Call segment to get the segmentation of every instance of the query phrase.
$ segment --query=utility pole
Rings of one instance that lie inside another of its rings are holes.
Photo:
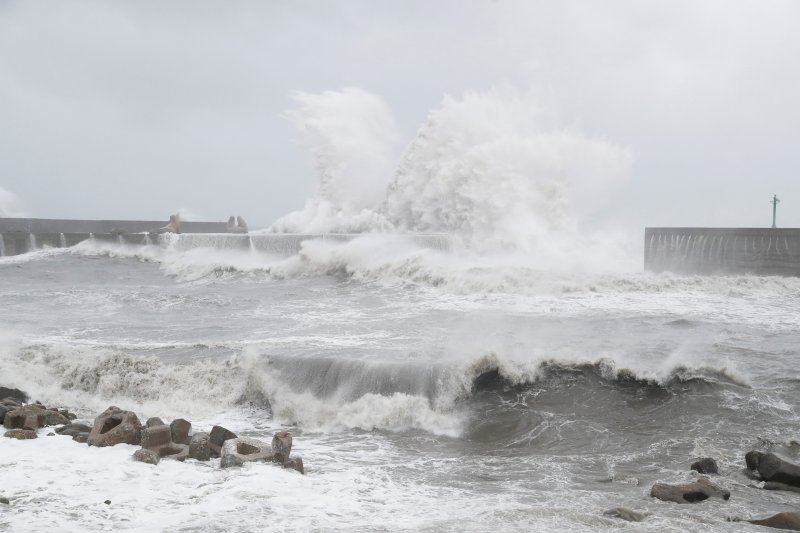
[[[777,205],[780,201],[775,194],[774,196],[773,194],[773,198],[770,203],[774,204],[773,205],[773,217],[772,228],[775,229],[776,227],[776,211]]]

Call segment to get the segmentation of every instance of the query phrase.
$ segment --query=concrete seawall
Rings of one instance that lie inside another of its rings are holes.
[[[150,232],[156,232],[167,224],[167,221],[90,220],[43,219],[23,218],[0,218],[0,255],[17,255],[45,247],[69,247],[90,238],[112,242],[121,242],[133,244],[146,244]],[[226,222],[181,222],[182,233],[223,233],[227,231]]]
[[[800,229],[794,228],[676,228],[645,228],[645,249],[644,266],[646,271],[659,272],[666,271],[683,274],[740,274],[800,276]]]
[[[306,241],[316,241],[331,243],[347,242],[363,234],[264,234],[228,233],[227,222],[181,222],[181,234],[154,234],[157,230],[166,225],[165,221],[96,221],[0,218],[0,256],[17,255],[44,248],[65,248],[89,239],[97,241],[136,245],[155,244],[175,250],[187,250],[197,248],[244,250],[282,255],[291,255],[299,252]],[[451,244],[449,236],[440,234],[406,234],[397,236],[408,240],[418,246],[441,251],[449,251]]]

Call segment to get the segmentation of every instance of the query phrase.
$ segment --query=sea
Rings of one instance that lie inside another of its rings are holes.
[[[530,92],[502,85],[443,98],[407,145],[383,99],[358,88],[292,96],[296,107],[285,114],[310,152],[320,183],[304,207],[246,235],[162,235],[138,245],[89,239],[73,247],[43,249],[0,259],[0,386],[20,388],[48,406],[65,406],[89,423],[111,404],[135,412],[141,420],[186,418],[198,432],[219,424],[243,436],[269,441],[276,431],[290,431],[306,475],[262,463],[221,470],[218,463],[161,461],[156,467],[131,460],[136,446],[89,447],[42,429],[31,442],[0,438],[0,497],[0,531],[350,532],[757,531],[759,527],[737,521],[798,509],[798,494],[765,490],[742,473],[746,451],[775,450],[797,461],[800,436],[800,278],[723,275],[693,276],[643,272],[643,229],[633,209],[655,207],[657,199],[635,200],[635,152],[606,138],[582,134]],[[732,497],[682,505],[650,498],[653,483],[687,483],[699,477],[689,466],[701,457],[714,457],[721,472],[712,479]],[[604,513],[620,506],[645,515],[641,522],[628,522]],[[288,208],[290,183],[287,176],[271,200]],[[658,204],[653,220],[670,207]]]
[[[132,461],[135,446],[89,447],[42,429],[35,441],[0,440],[0,493],[11,505],[0,505],[0,531],[123,531],[238,532],[261,531],[436,532],[543,531],[760,531],[757,526],[733,521],[798,509],[797,494],[762,490],[742,473],[747,450],[776,448],[791,456],[800,438],[800,374],[798,370],[800,279],[750,276],[684,276],[643,272],[638,263],[629,269],[565,268],[453,246],[430,246],[424,239],[374,233],[342,241],[309,239],[287,252],[163,236],[147,246],[89,240],[70,248],[51,248],[0,259],[0,385],[19,388],[46,405],[67,407],[87,422],[111,405],[134,411],[140,418],[189,419],[195,432],[219,424],[241,435],[269,441],[276,431],[289,430],[306,475],[261,462],[220,470],[219,462],[169,461],[154,466]],[[715,458],[721,471],[712,481],[731,492],[730,500],[712,499],[689,506],[663,502],[648,496],[654,482],[686,483],[699,477],[688,466],[702,456]],[[642,522],[627,522],[603,513],[620,506],[646,515]],[[253,242],[273,237],[253,234]]]

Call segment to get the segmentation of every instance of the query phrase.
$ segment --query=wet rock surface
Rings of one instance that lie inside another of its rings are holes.
[[[8,429],[26,429],[35,430],[44,427],[45,418],[43,409],[35,404],[23,407],[19,407],[6,413],[4,419],[4,426]]]
[[[610,517],[617,518],[628,521],[633,522],[638,522],[642,521],[645,517],[645,515],[622,507],[618,507],[605,511],[603,514]]]
[[[268,461],[272,461],[274,454],[271,446],[259,440],[250,438],[240,437],[226,440],[223,445],[221,451],[221,465],[223,468],[231,466],[240,466],[245,462]]]
[[[209,435],[209,447],[212,453],[212,456],[221,456],[221,449],[225,441],[230,439],[237,438],[237,435],[231,431],[221,426],[214,425]]]
[[[141,424],[137,416],[132,411],[125,411],[115,406],[111,406],[95,419],[92,431],[90,433],[87,441],[89,445],[101,447],[114,445],[123,443],[139,445],[141,441]]]
[[[702,458],[695,462],[690,465],[690,469],[696,471],[701,474],[719,474],[718,466],[715,459],[706,457],[708,458]]]
[[[190,440],[188,457],[200,461],[209,461],[211,457],[211,451],[209,445],[209,434],[204,432],[200,432],[193,435]]]
[[[21,429],[13,429],[5,432],[3,437],[10,438],[20,440],[28,440],[37,438],[37,433],[35,430]]]
[[[133,455],[133,460],[153,465],[157,465],[160,460],[159,454],[154,451],[142,448],[136,451]]]
[[[800,487],[800,466],[782,458],[772,453],[768,453],[759,457],[757,467],[758,472],[764,480],[782,483],[790,486]]]
[[[657,483],[652,487],[650,495],[655,498],[662,500],[683,504],[688,503],[698,503],[713,497],[717,497],[727,501],[730,497],[730,492],[715,485],[707,478],[707,477],[703,477],[692,483],[670,485],[672,484]]]
[[[779,529],[800,531],[800,513],[794,512],[784,512],[773,515],[767,518],[761,519],[748,520],[749,523],[762,526]]]

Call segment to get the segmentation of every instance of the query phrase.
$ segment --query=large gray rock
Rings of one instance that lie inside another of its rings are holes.
[[[189,433],[191,429],[191,423],[184,419],[175,419],[170,424],[172,442],[188,445],[190,442]]]
[[[162,419],[158,417],[149,417],[145,423],[145,427],[147,427],[160,426],[165,425]]]
[[[705,457],[707,458],[702,458],[695,462],[690,465],[690,469],[698,472],[701,474],[718,474],[718,467],[716,461],[712,458]]]
[[[72,438],[72,440],[79,443],[87,443],[90,433],[86,432],[76,433]]]
[[[10,410],[7,406],[0,404],[0,424],[4,423],[5,414]]]
[[[133,460],[149,464],[156,465],[159,463],[160,458],[158,454],[154,451],[142,448],[133,453]]]
[[[800,466],[785,460],[772,453],[767,453],[760,457],[756,468],[765,481],[772,481],[794,486],[800,486]]]
[[[162,446],[172,444],[170,427],[164,424],[161,425],[154,425],[146,427],[141,430],[141,447],[152,450],[156,450]]]
[[[211,452],[209,445],[209,433],[199,432],[192,435],[189,446],[189,450],[188,457],[200,461],[206,461],[210,460]]]
[[[286,460],[283,464],[283,466],[288,469],[294,470],[300,473],[300,474],[304,474],[304,466],[302,458],[298,456],[296,456]]]
[[[695,503],[706,500],[711,497],[719,497],[725,500],[730,499],[730,492],[715,485],[706,477],[702,477],[697,481],[692,483],[676,485],[657,483],[652,487],[650,495],[660,500],[681,503]]]
[[[93,428],[89,435],[87,442],[91,446],[105,447],[123,443],[138,445],[141,441],[141,424],[135,413],[123,410],[115,406],[111,406],[95,419]]]
[[[35,430],[44,426],[44,419],[45,421],[44,411],[41,407],[34,405],[17,408],[6,413],[4,420],[4,426],[8,429],[26,429]]]
[[[246,462],[269,461],[273,461],[273,452],[271,446],[261,441],[252,438],[238,437],[240,438],[229,439],[224,442],[221,451],[221,467],[238,466]]]
[[[763,489],[768,490],[787,491],[800,493],[800,487],[796,486],[788,485],[787,484],[773,481],[768,481],[764,483]]]
[[[55,432],[58,434],[64,435],[72,437],[80,433],[88,433],[92,431],[92,427],[85,424],[75,423],[71,423],[73,424],[68,424],[56,429]]]
[[[28,401],[29,397],[26,393],[18,389],[12,388],[0,387],[0,399],[5,399],[10,398],[14,400],[20,404],[23,404]]]
[[[292,444],[292,437],[290,433],[285,431],[275,433],[271,445],[274,456],[274,460],[276,463],[283,464],[288,460],[291,452]]]
[[[217,456],[221,456],[221,449],[225,441],[230,439],[237,438],[237,435],[223,427],[215,425],[213,426],[209,436],[209,447],[213,455]]]
[[[765,454],[765,453],[758,451],[753,450],[745,453],[745,461],[747,469],[753,471],[757,471],[760,460]]]
[[[800,531],[800,513],[792,512],[783,512],[764,519],[748,520],[749,523],[778,529]]]
[[[64,415],[54,410],[44,410],[44,426],[51,426],[67,424],[69,423],[69,419]]]

